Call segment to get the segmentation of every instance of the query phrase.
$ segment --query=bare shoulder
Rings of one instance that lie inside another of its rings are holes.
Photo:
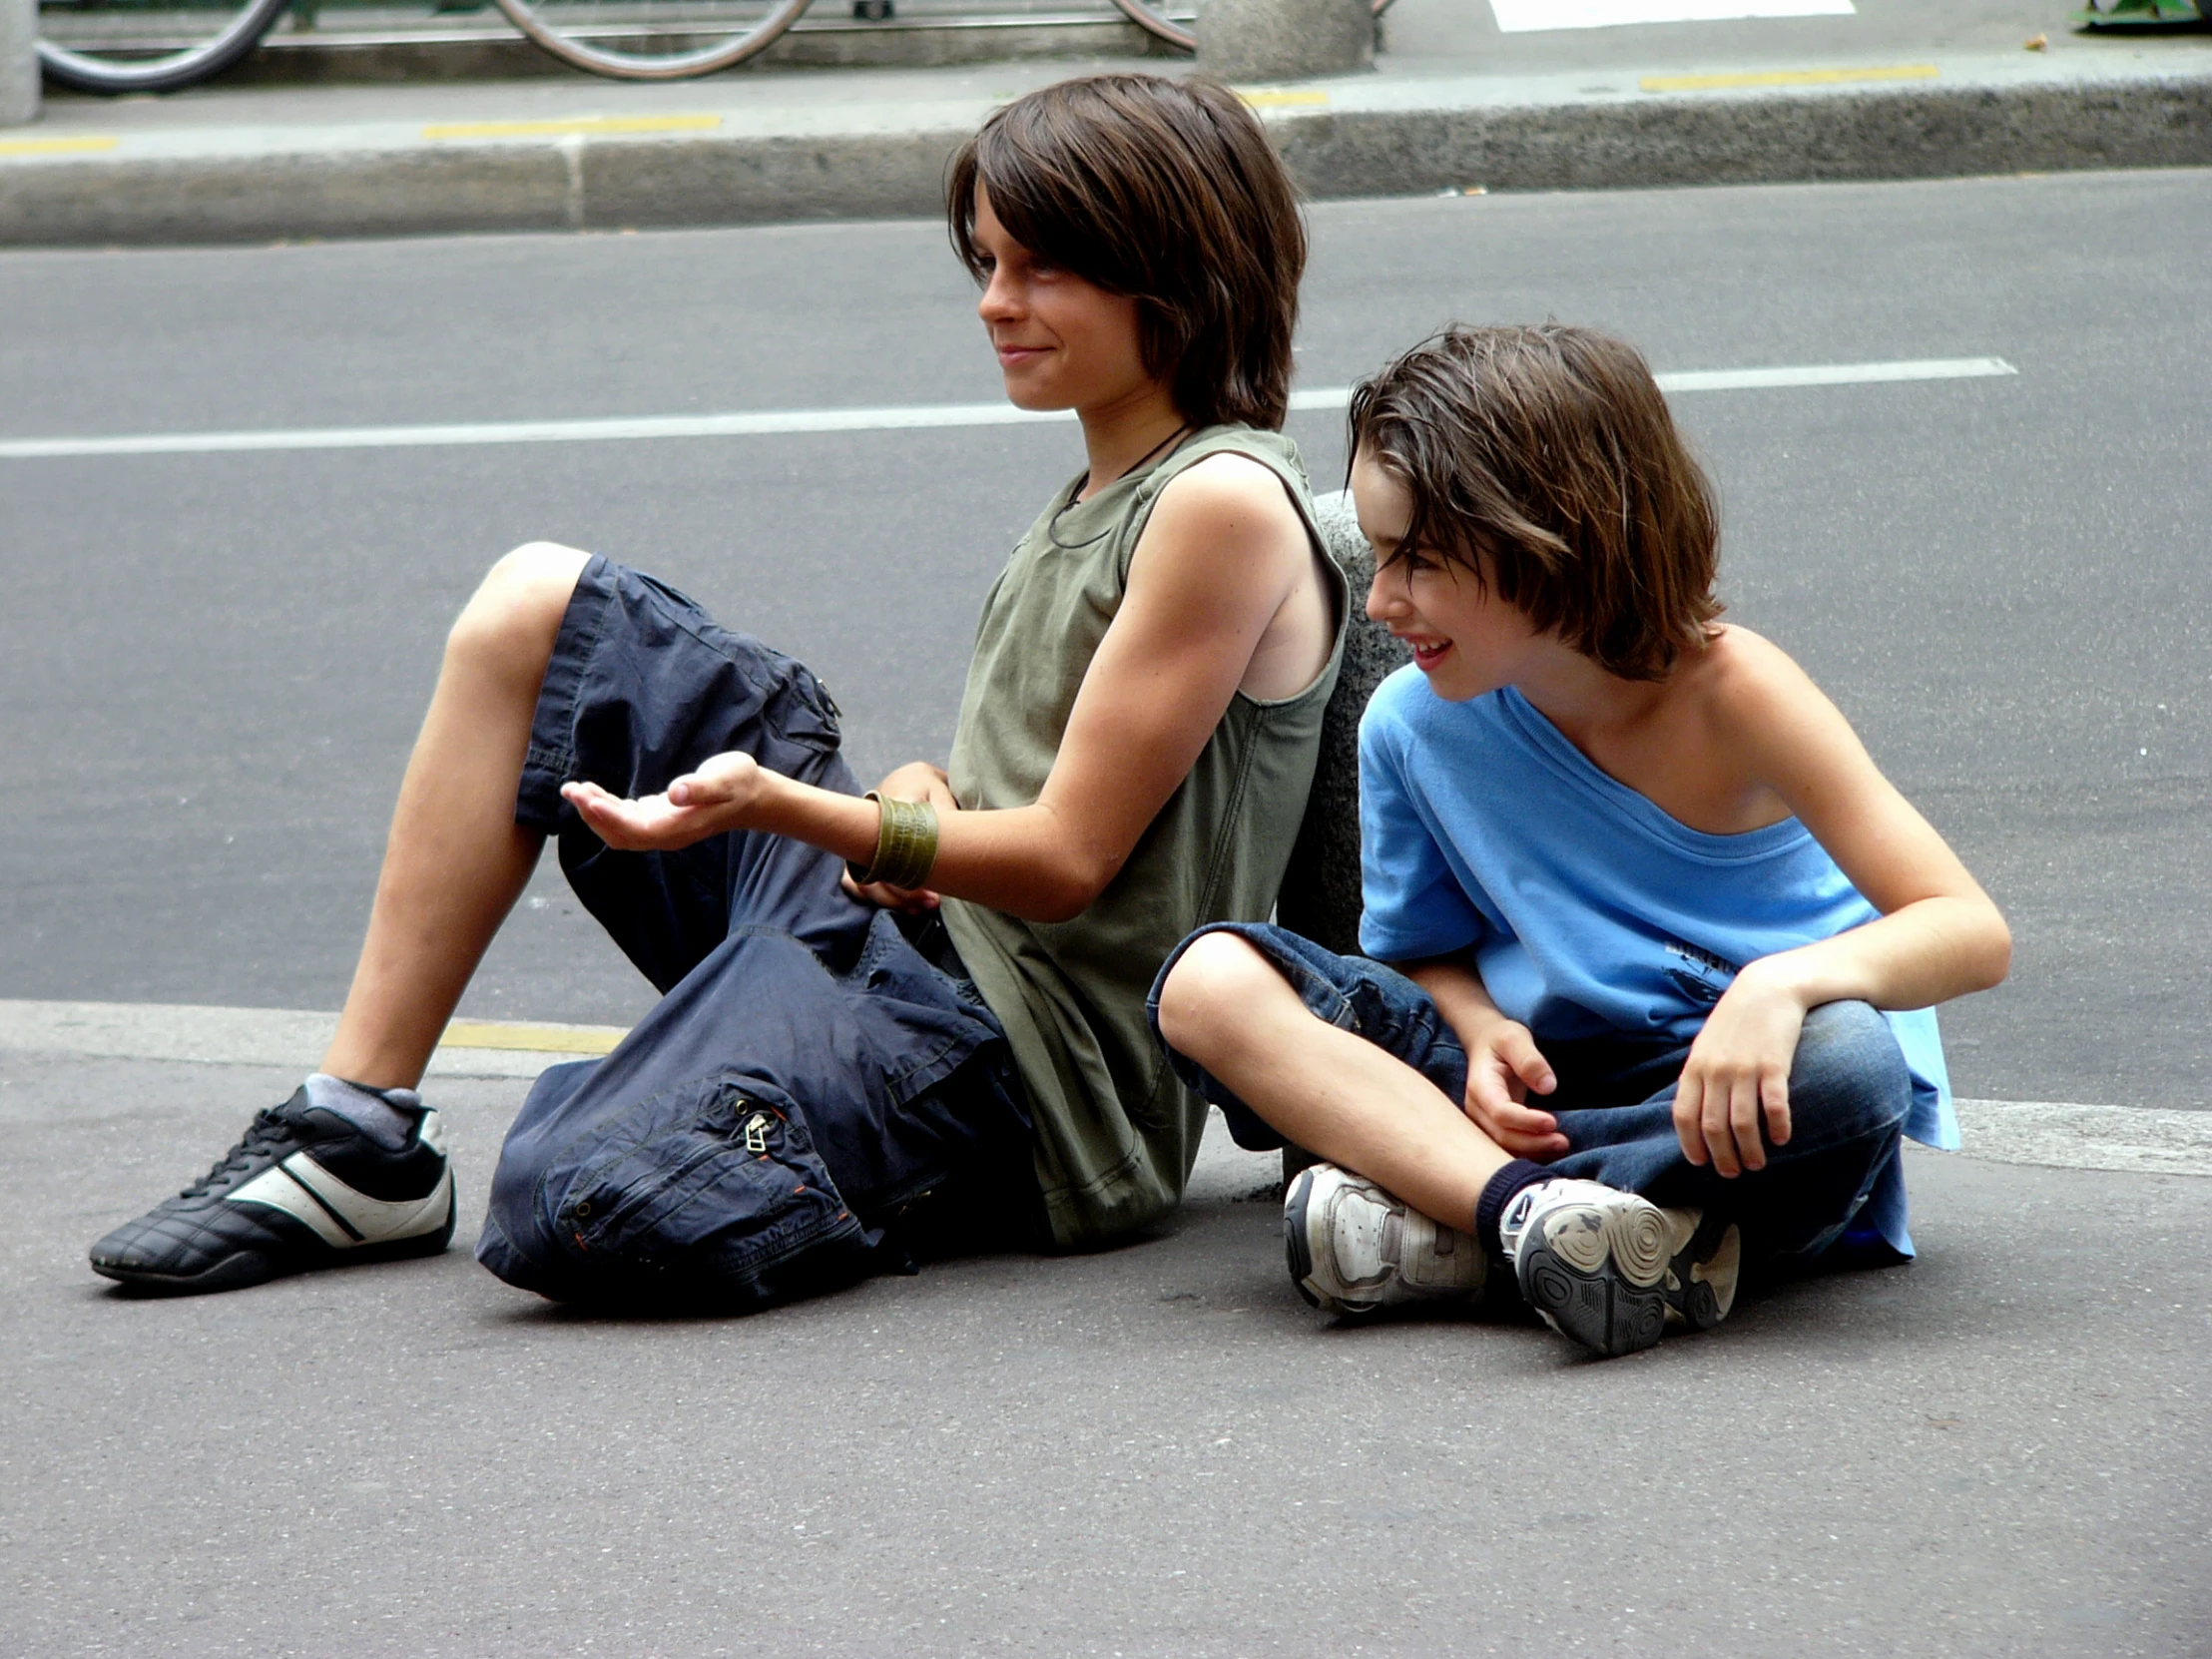
[[[1703,653],[1683,670],[1689,690],[1703,715],[1721,729],[1742,732],[1746,727],[1768,726],[1798,710],[1828,703],[1812,680],[1787,652],[1757,633],[1737,625],[1721,625]]]
[[[1154,509],[1152,523],[1177,531],[1267,539],[1291,538],[1293,545],[1303,546],[1306,536],[1303,519],[1289,496],[1283,479],[1269,466],[1248,456],[1228,452],[1213,454],[1189,466],[1165,486]]]
[[[1750,774],[1771,784],[1799,807],[1801,791],[1813,779],[1854,773],[1865,764],[1865,750],[1843,714],[1790,655],[1774,643],[1743,627],[1724,626],[1695,667],[1698,711],[1708,735],[1720,751],[1738,757]]]

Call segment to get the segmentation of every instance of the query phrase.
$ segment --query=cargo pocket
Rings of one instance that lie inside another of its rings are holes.
[[[592,1298],[747,1309],[832,1288],[873,1272],[877,1235],[854,1218],[839,1195],[791,1099],[772,1086],[741,1076],[723,1075],[693,1080],[637,1106],[607,1139],[599,1156],[576,1172],[552,1206],[557,1231]]]

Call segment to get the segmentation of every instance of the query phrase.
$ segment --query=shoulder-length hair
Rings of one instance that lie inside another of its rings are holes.
[[[1144,367],[1167,382],[1179,412],[1195,424],[1241,423],[1275,430],[1286,418],[1294,332],[1307,241],[1294,189],[1258,118],[1226,87],[1205,79],[1115,73],[1069,80],[1025,95],[993,112],[949,164],[945,201],[953,248],[978,282],[988,277],[984,258],[974,241],[977,189],[986,190],[998,223],[1030,253],[1138,304]]]
[[[1495,589],[1539,631],[1550,631],[1613,675],[1643,681],[1663,679],[1683,654],[1703,649],[1723,608],[1715,594],[1720,514],[1710,482],[1682,439],[1648,365],[1633,345],[1593,329],[1550,323],[1541,326],[1450,328],[1418,344],[1356,388],[1350,408],[1351,447],[1403,483],[1411,508],[1400,550],[1440,556]]]

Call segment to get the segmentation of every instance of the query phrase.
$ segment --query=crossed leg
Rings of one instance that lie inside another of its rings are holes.
[[[1485,1185],[1510,1159],[1454,1102],[1417,1070],[1368,1039],[1316,1017],[1281,971],[1249,943],[1230,932],[1206,933],[1186,947],[1161,987],[1160,1028],[1170,1044],[1209,1073],[1294,1144],[1369,1179],[1420,1212],[1460,1231],[1469,1231]]]
[[[495,563],[460,614],[448,637],[439,678],[400,788],[365,938],[336,1033],[319,1069],[374,1088],[414,1087],[478,963],[536,866],[544,836],[515,823],[515,803],[536,703],[564,614],[589,554],[550,542],[519,546]]]

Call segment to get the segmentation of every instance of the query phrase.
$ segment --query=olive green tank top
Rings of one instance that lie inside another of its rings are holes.
[[[1163,960],[1194,928],[1218,920],[1265,920],[1271,912],[1301,822],[1342,652],[1348,599],[1333,559],[1318,557],[1335,584],[1336,642],[1324,672],[1296,697],[1268,702],[1237,693],[1184,782],[1157,815],[1114,879],[1082,914],[1064,923],[1032,923],[976,904],[946,899],[941,914],[983,997],[1005,1027],[1033,1115],[1037,1171],[1054,1237],[1063,1248],[1098,1243],[1153,1221],[1177,1205],[1196,1156],[1207,1108],[1176,1080],[1146,1022],[1146,995]],[[1308,482],[1294,445],[1279,433],[1229,426],[1204,429],[1173,453],[1076,502],[1077,479],[1024,535],[986,599],[951,756],[950,789],[964,811],[1033,805],[1050,773],[1082,680],[1122,601],[1134,552],[1162,488],[1191,465],[1220,452],[1243,454],[1278,474],[1320,548]]]

